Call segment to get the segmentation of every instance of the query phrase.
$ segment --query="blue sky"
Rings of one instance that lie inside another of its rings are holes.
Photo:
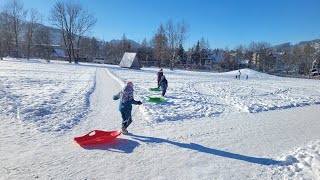
[[[125,32],[127,38],[140,42],[145,38],[150,40],[159,27],[160,23],[166,23],[170,18],[175,22],[182,20],[186,21],[190,26],[189,36],[184,46],[187,48],[193,46],[199,39],[203,38],[208,39],[211,48],[233,48],[241,44],[246,45],[253,41],[267,41],[274,45],[287,42],[295,43],[305,40],[320,39],[320,0],[215,0],[111,0],[79,0],[85,7],[97,17],[98,21],[91,34],[91,35],[104,40],[120,39]],[[58,0],[22,0],[26,8],[36,8],[46,17],[53,4]],[[0,0],[0,5],[6,1]]]

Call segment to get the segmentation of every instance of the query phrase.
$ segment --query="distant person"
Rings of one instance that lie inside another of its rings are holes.
[[[160,86],[160,82],[163,75],[163,69],[160,69],[158,73],[157,71],[157,77],[158,89]]]
[[[119,108],[120,113],[121,111],[122,119],[122,132],[123,134],[127,134],[128,133],[127,129],[128,127],[132,122],[132,113],[131,115],[132,108],[132,104],[139,105],[143,104],[141,103],[143,102],[134,100],[133,93],[133,83],[131,82],[127,82],[127,83],[123,90],[121,91],[117,94],[113,96],[113,99],[116,100],[120,99]]]
[[[241,72],[239,69],[238,74],[239,79],[240,81]]]
[[[248,75],[246,75],[246,79],[248,80]]]
[[[160,86],[162,91],[162,96],[165,96],[168,85],[168,82],[165,76],[163,75],[160,82]]]

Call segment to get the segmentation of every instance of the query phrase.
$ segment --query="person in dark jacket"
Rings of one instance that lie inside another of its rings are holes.
[[[241,74],[241,71],[239,69],[238,73],[238,77],[240,81]]]
[[[158,73],[157,71],[157,77],[158,89],[160,86],[160,82],[163,75],[163,69],[160,69]]]
[[[132,104],[139,105],[143,104],[141,103],[143,102],[134,100],[133,93],[133,83],[131,82],[127,82],[127,83],[123,90],[121,91],[117,94],[113,96],[113,99],[116,100],[120,99],[119,108],[120,113],[121,111],[122,121],[122,132],[123,134],[127,134],[128,133],[127,129],[128,127],[132,122],[132,113],[131,115],[132,108]]]
[[[162,91],[162,95],[163,97],[166,93],[167,88],[168,86],[168,82],[165,76],[163,75],[160,82],[160,86]]]

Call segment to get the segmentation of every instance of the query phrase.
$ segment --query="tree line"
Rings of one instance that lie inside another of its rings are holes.
[[[221,65],[227,69],[238,69],[242,64],[238,62],[242,60],[247,60],[246,67],[260,71],[270,73],[303,74],[309,74],[312,66],[313,62],[320,64],[320,49],[317,47],[320,45],[320,41],[313,42],[311,41],[300,44],[294,45],[287,43],[277,46],[271,46],[271,44],[267,42],[251,42],[247,47],[240,45],[234,50],[224,50],[222,61]]]
[[[51,52],[52,48],[61,48],[66,52],[68,61],[78,63],[82,40],[86,38],[85,34],[90,31],[95,24],[97,20],[91,13],[79,3],[72,1],[57,1],[52,8],[47,19],[35,9],[25,9],[22,1],[18,0],[8,0],[0,10],[0,57],[8,56],[14,53],[15,56],[28,58],[33,57],[48,57]],[[53,26],[49,27],[42,25],[42,22],[47,21]]]
[[[312,64],[315,60],[319,63],[320,55],[315,43],[309,42],[302,45],[294,45],[286,44],[276,47],[271,46],[269,42],[252,42],[247,46],[240,45],[232,50],[226,49],[211,49],[209,42],[203,37],[187,50],[184,49],[185,43],[189,36],[190,27],[186,21],[182,20],[175,22],[171,19],[163,24],[161,23],[153,36],[150,40],[145,39],[139,44],[128,39],[124,33],[121,40],[108,42],[87,35],[93,28],[97,20],[89,11],[78,2],[61,0],[56,2],[50,11],[48,18],[44,18],[36,9],[25,9],[21,0],[8,0],[0,10],[0,57],[8,56],[11,53],[18,53],[18,56],[28,58],[32,57],[45,58],[49,58],[52,48],[56,47],[65,51],[65,59],[70,62],[89,61],[96,57],[105,58],[109,63],[118,64],[123,56],[124,52],[136,52],[138,57],[144,65],[175,68],[175,67],[205,69],[224,71],[232,70],[246,67],[269,73],[280,71],[288,73],[293,72],[303,74],[308,73]],[[44,21],[49,22],[51,27],[41,25]]]

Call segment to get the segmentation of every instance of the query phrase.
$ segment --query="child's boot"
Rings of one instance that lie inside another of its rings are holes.
[[[126,135],[127,133],[128,135],[128,130],[127,132],[126,128],[123,127],[122,130],[122,134]]]

